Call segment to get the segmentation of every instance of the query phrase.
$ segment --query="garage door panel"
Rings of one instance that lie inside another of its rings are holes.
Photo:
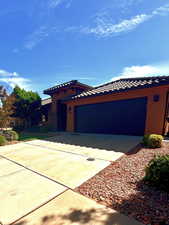
[[[77,132],[102,133],[122,134],[141,135],[144,133],[146,116],[147,97],[141,98],[125,100],[117,101],[102,103],[86,105],[76,107],[76,122],[75,126]]]

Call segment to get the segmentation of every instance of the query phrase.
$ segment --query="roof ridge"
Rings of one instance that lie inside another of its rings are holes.
[[[116,80],[109,82],[106,83],[98,86],[94,87],[94,89],[99,88],[103,86],[104,86],[115,83],[115,82],[122,81],[133,80],[137,80],[152,79],[163,78],[167,78],[168,77],[169,79],[169,75],[161,75],[157,76],[153,76],[145,77],[147,76],[143,77],[135,77],[131,78],[133,77],[124,78],[120,78]]]
[[[84,84],[80,82],[77,80],[72,80],[62,83],[59,84],[51,87],[47,89],[45,89],[43,93],[45,94],[49,94],[50,91],[50,93],[55,91],[56,90],[61,88],[65,88],[71,85],[77,85],[75,84],[80,85],[89,89],[89,88],[92,89],[93,89],[93,87],[86,84]]]
[[[49,91],[50,91],[57,88],[66,86],[66,85],[78,82],[78,80],[72,80],[65,82],[51,87],[44,90],[44,92]]]
[[[120,79],[117,80],[105,83],[101,85],[95,87],[92,89],[95,89],[108,85],[116,82],[122,80]]]
[[[134,77],[122,78],[119,80],[137,80],[150,79],[155,79],[159,78],[157,79],[161,78],[161,79],[165,78],[169,78],[169,75],[160,75],[156,76],[151,76],[145,77],[147,76],[142,77],[144,76],[140,77]]]
[[[169,77],[167,74],[166,76],[162,75],[160,76],[155,76],[143,77],[127,78],[123,78],[115,80],[112,81],[95,87],[91,90],[82,92],[83,93],[79,94],[72,98],[73,99],[84,97],[94,96],[108,94],[108,93],[112,93],[138,89],[146,88],[155,87],[166,84],[169,85]]]

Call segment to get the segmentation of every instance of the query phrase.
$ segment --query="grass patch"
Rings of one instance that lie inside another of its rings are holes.
[[[29,132],[31,133],[27,132],[21,132],[19,135],[19,141],[24,141],[39,140],[44,140],[50,137],[55,136],[51,134],[37,133]]]

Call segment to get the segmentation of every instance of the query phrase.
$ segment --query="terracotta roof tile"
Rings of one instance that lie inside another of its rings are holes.
[[[55,93],[58,89],[68,87],[72,85],[79,84],[77,85],[81,85],[89,89],[94,88],[92,87],[82,83],[78,82],[78,80],[72,80],[67,82],[66,82],[52,87],[45,90],[44,89],[44,94],[51,94]]]
[[[159,76],[157,77],[149,77],[131,78],[121,79],[107,83],[103,85],[96,87],[91,90],[83,92],[80,94],[72,97],[72,99],[77,99],[85,97],[93,96],[98,95],[103,95],[111,93],[116,92],[126,91],[134,89],[147,88],[160,85],[169,84],[169,76]]]
[[[44,89],[44,94],[48,94],[54,91],[55,91],[60,88],[69,86],[73,84],[76,84],[77,82],[77,80],[71,80],[71,81],[63,83],[64,84],[60,84],[52,87],[45,90]]]

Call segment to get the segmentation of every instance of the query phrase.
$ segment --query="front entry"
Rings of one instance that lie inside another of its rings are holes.
[[[67,106],[59,101],[58,102],[58,108],[57,106],[58,111],[58,115],[57,120],[58,126],[57,126],[59,131],[64,131],[66,130],[67,118]]]

